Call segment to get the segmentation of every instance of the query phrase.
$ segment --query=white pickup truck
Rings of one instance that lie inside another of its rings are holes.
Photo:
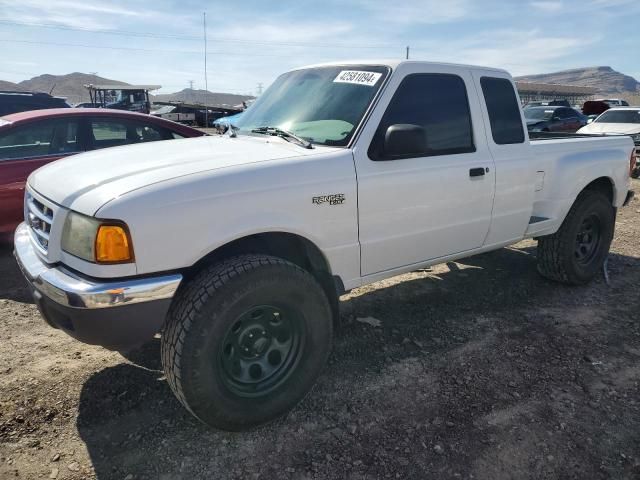
[[[46,321],[82,341],[121,350],[143,343],[161,331],[162,359],[169,385],[186,408],[205,424],[235,431],[263,423],[287,412],[308,393],[328,357],[341,294],[348,290],[415,269],[504,247],[526,238],[538,238],[539,272],[547,278],[568,284],[588,283],[604,264],[613,234],[617,209],[631,200],[629,168],[634,159],[634,145],[630,137],[556,138],[530,141],[513,81],[507,72],[489,68],[411,61],[322,64],[293,70],[280,76],[226,135],[119,147],[74,156],[39,169],[29,177],[25,203],[25,221],[15,233],[15,255]]]

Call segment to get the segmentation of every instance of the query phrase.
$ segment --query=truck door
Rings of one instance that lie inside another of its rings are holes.
[[[361,246],[361,274],[365,276],[395,269],[401,269],[433,259],[475,249],[482,246],[490,226],[495,179],[494,164],[487,147],[478,98],[470,72],[464,68],[405,63],[399,66],[357,141],[354,151],[358,183],[359,238]]]
[[[544,181],[544,167],[539,159],[532,158],[525,127],[523,114],[513,81],[506,72],[494,71],[474,71],[473,75],[479,92],[483,115],[487,126],[486,134],[488,145],[495,163],[496,176],[495,197],[493,205],[491,229],[485,242],[486,246],[511,243],[523,237],[530,220],[536,188],[543,188],[539,181]]]

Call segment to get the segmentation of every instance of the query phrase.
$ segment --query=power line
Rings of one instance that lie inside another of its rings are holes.
[[[94,29],[82,27],[75,27],[42,23],[20,22],[4,20],[0,20],[0,24],[24,27],[32,27],[81,32],[134,37],[175,39],[197,41],[201,40],[201,37],[193,35],[164,34],[153,32],[142,32],[112,29],[114,30],[108,30]],[[274,46],[294,47],[331,48],[374,49],[394,49],[399,47],[386,44],[371,45],[319,43],[317,42],[288,42],[266,41],[258,41],[234,38],[235,37],[209,37],[209,40],[219,43],[231,43],[251,45]]]
[[[155,49],[128,47],[116,47],[101,45],[76,44],[55,42],[34,41],[7,39],[0,39],[0,42],[56,46],[88,48],[113,50],[122,51],[131,51],[152,52],[182,54],[194,54],[201,55],[202,51],[173,50]],[[208,52],[207,55],[226,56],[236,56],[240,55],[244,56],[263,57],[290,57],[290,55],[280,54],[261,54],[241,52]]]

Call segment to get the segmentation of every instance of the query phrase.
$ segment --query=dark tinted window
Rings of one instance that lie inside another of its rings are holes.
[[[524,142],[524,133],[522,121],[520,113],[520,107],[511,82],[507,79],[488,77],[482,77],[481,82],[483,93],[489,116],[493,139],[496,144],[515,144]]]
[[[77,136],[78,130],[76,121],[70,120],[46,120],[12,128],[7,133],[0,136],[0,159],[22,158],[53,155],[63,155],[80,151],[80,146]]]
[[[464,81],[456,75],[442,74],[413,74],[406,76],[395,93],[382,119],[369,150],[369,157],[375,160],[388,160],[394,158],[405,158],[474,152],[470,110]],[[384,145],[385,134],[391,125],[414,125],[424,129],[426,149],[420,154],[414,153],[402,156],[391,156],[385,152]]]

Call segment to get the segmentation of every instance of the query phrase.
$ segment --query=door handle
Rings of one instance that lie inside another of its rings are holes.
[[[477,167],[479,168],[471,168],[469,171],[469,176],[472,177],[484,176],[485,174],[485,168],[481,167]]]

